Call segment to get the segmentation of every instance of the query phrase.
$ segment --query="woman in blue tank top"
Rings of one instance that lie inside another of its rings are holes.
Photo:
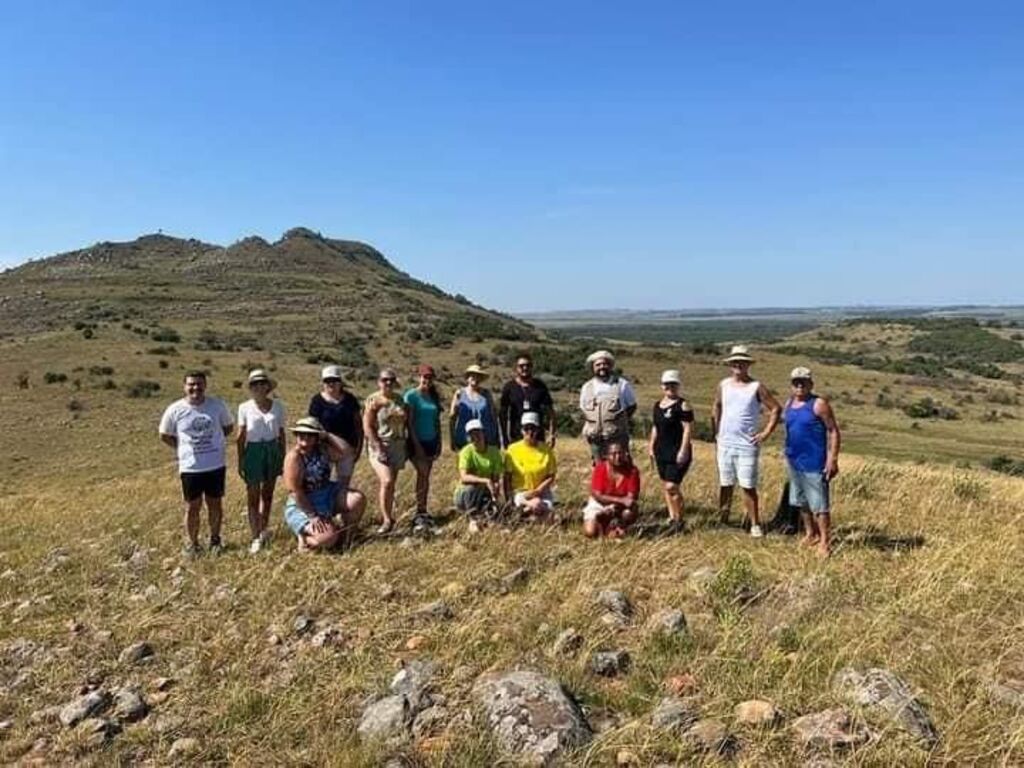
[[[450,410],[451,448],[456,452],[470,442],[465,429],[467,422],[476,419],[483,424],[487,445],[500,445],[498,430],[497,414],[490,391],[480,386],[489,376],[480,366],[473,364],[466,369],[466,386],[461,388],[453,395]]]

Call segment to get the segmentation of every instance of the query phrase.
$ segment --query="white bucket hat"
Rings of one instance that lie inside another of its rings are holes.
[[[749,354],[748,347],[744,345],[736,345],[731,348],[730,353],[724,360],[725,363],[742,362],[754,363],[754,358]]]
[[[342,371],[341,367],[336,365],[328,365],[323,368],[321,372],[321,381],[328,379],[336,379],[343,380]]]
[[[674,369],[670,369],[665,371],[661,374],[661,378],[660,380],[661,384],[666,384],[670,383],[681,384],[681,376],[679,370]]]
[[[587,365],[591,366],[600,359],[604,359],[608,360],[610,364],[614,364],[615,360],[614,356],[610,351],[604,350],[598,350],[589,355],[586,360]]]

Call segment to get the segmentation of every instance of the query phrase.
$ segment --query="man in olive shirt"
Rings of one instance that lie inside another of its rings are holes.
[[[554,447],[556,439],[556,416],[553,401],[547,386],[543,381],[533,376],[533,361],[529,354],[524,353],[517,356],[514,378],[505,384],[500,395],[499,410],[499,424],[502,442],[502,447],[506,448],[523,437],[521,425],[523,414],[529,412],[539,413],[540,418],[540,440],[547,439],[549,446]]]

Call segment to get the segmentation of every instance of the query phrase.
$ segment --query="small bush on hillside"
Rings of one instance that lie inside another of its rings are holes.
[[[161,385],[157,382],[149,380],[140,379],[130,384],[126,390],[126,395],[130,398],[150,398],[160,391]]]
[[[153,347],[146,350],[147,354],[159,356],[176,356],[179,354],[176,347],[168,345],[160,345],[162,346]]]
[[[92,339],[94,336],[94,330],[91,328],[87,328],[82,331],[83,338],[88,339]]]
[[[169,365],[168,361],[164,360],[159,360],[158,363],[158,367],[161,369],[166,369],[170,366]]]
[[[117,389],[117,384],[113,380],[108,378],[103,381],[101,388],[105,390],[113,390]]]
[[[72,398],[67,405],[68,410],[74,413],[80,412],[84,410],[85,406],[81,401],[76,398]]]
[[[114,368],[110,366],[90,366],[88,370],[89,375],[94,376],[109,376],[114,374]]]
[[[23,390],[29,388],[29,377],[28,373],[23,371],[16,375],[15,383],[18,389]]]
[[[169,328],[159,327],[150,333],[150,336],[154,341],[163,342],[177,343],[181,341],[181,337],[179,333],[173,329]]]
[[[735,617],[739,611],[757,598],[761,590],[759,581],[754,571],[751,559],[747,556],[733,555],[716,575],[708,590],[708,598],[714,613],[720,618]]]
[[[903,407],[904,413],[912,418],[937,418],[947,420],[956,420],[960,418],[958,413],[955,409],[944,406],[940,403],[933,401],[931,397],[926,397]]]
[[[985,496],[987,489],[984,483],[978,479],[970,475],[964,474],[956,474],[953,479],[953,493],[956,498],[962,501],[972,501],[979,500]]]
[[[985,466],[994,471],[1017,477],[1024,477],[1024,460],[1014,459],[1005,455],[999,455],[985,462]]]
[[[49,372],[44,373],[44,383],[49,384],[62,383],[67,381],[67,375],[63,373],[53,372],[47,371]]]

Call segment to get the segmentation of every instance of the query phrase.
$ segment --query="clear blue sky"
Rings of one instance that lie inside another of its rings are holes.
[[[155,230],[227,244],[253,232],[273,240],[296,224],[371,243],[404,270],[491,306],[512,311],[606,306],[644,308],[889,303],[1024,302],[1024,3],[916,1],[658,2],[227,2],[74,2],[7,0],[0,10],[0,263],[7,265],[104,240],[130,239]]]

